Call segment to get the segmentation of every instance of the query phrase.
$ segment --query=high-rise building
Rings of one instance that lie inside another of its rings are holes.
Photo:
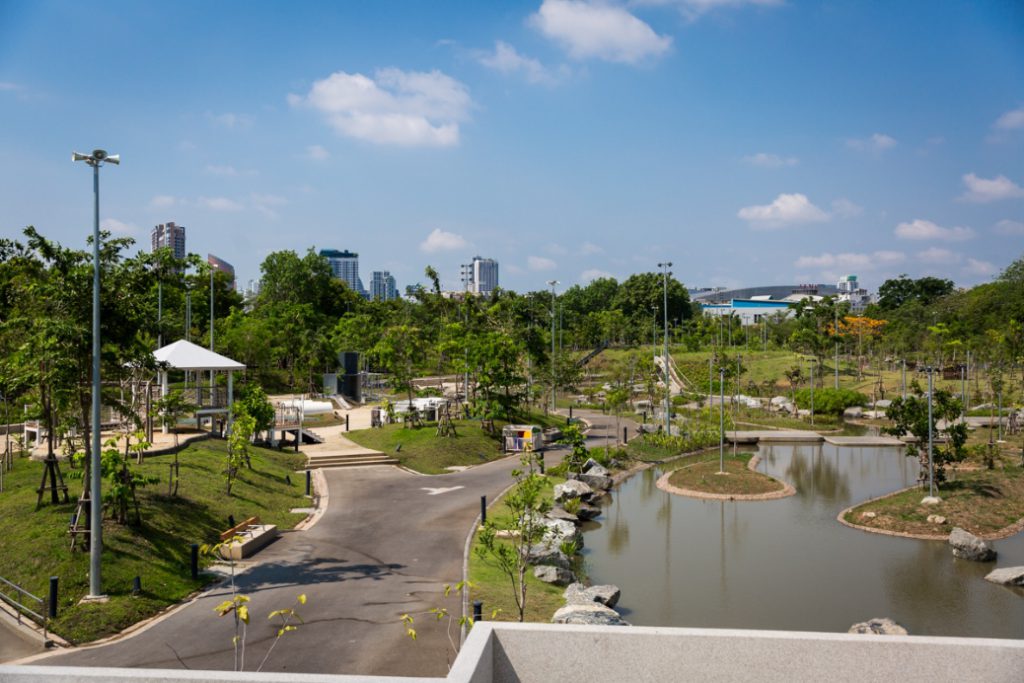
[[[380,301],[389,301],[397,298],[397,288],[395,278],[387,271],[373,271],[372,275],[370,291],[370,299]]]
[[[186,255],[186,233],[185,226],[176,225],[173,221],[165,224],[159,224],[154,227],[151,232],[151,238],[152,250],[155,251],[160,248],[170,248],[174,257],[178,259],[184,259]]]
[[[213,270],[225,273],[230,277],[230,287],[232,290],[236,289],[235,272],[234,267],[229,263],[219,258],[212,254],[208,254],[208,263]]]
[[[474,256],[471,266],[471,291],[477,294],[490,295],[493,290],[497,288],[499,283],[498,274],[498,262],[493,259]]]
[[[358,267],[358,253],[346,250],[342,251],[331,249],[321,249],[319,254],[327,260],[335,277],[344,281],[350,288],[365,298],[367,294],[359,276]]]

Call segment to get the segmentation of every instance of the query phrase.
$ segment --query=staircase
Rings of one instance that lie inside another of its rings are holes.
[[[576,362],[576,367],[583,367],[591,360],[603,351],[608,348],[609,344],[608,340],[604,340],[597,345],[597,346]]]
[[[307,454],[307,461],[306,465],[307,469],[339,468],[378,465],[398,465],[400,461],[385,454],[367,449],[363,452],[341,453],[313,453]]]

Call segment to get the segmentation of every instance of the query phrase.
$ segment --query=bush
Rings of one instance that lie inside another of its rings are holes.
[[[817,388],[814,392],[814,409],[816,413],[840,416],[849,407],[866,405],[869,401],[866,395],[849,389]],[[805,388],[797,391],[795,395],[797,406],[802,409],[811,409],[811,393],[810,389]]]

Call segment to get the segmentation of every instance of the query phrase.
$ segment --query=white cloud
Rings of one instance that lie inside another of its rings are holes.
[[[849,218],[858,216],[863,213],[863,208],[846,198],[841,198],[831,202],[832,216],[840,218]]]
[[[133,224],[124,222],[113,218],[106,218],[101,221],[100,225],[101,229],[116,235],[134,235],[139,232],[137,226]]]
[[[742,161],[748,165],[753,166],[767,168],[777,168],[797,165],[800,161],[795,157],[783,157],[775,154],[765,153],[762,152],[743,157]]]
[[[1009,130],[1024,129],[1024,106],[1004,113],[994,122],[992,127],[997,130]]]
[[[1022,188],[1005,176],[1001,175],[991,179],[981,178],[972,172],[961,177],[968,190],[960,198],[961,200],[978,203],[985,203],[998,200],[1024,197],[1024,188]]]
[[[897,144],[896,140],[888,135],[880,133],[875,133],[869,137],[864,139],[847,139],[846,142],[847,147],[858,151],[864,151],[878,153],[891,148]]]
[[[829,215],[818,207],[811,203],[805,195],[798,193],[791,194],[780,194],[770,205],[757,205],[741,208],[737,214],[739,218],[748,221],[753,228],[779,228],[794,224],[823,222],[829,220]]]
[[[932,247],[928,249],[917,253],[917,259],[925,263],[942,265],[956,263],[960,261],[960,255],[945,248]]]
[[[580,248],[580,252],[585,255],[591,255],[601,253],[604,251],[603,248],[588,241],[583,243]]]
[[[288,100],[293,106],[308,106],[322,113],[333,128],[342,135],[378,144],[405,146],[453,146],[459,143],[459,124],[467,119],[472,102],[466,85],[439,71],[423,72],[402,71],[396,68],[376,70],[373,79],[358,73],[336,72],[324,79],[315,82],[306,96],[289,95]]]
[[[248,128],[252,123],[252,119],[245,115],[231,113],[215,114],[211,112],[207,112],[206,116],[211,121],[218,125],[231,129],[237,129]]]
[[[550,259],[543,257],[531,255],[527,260],[527,266],[530,271],[543,271],[552,270],[557,267],[557,263]]]
[[[587,2],[580,0],[544,0],[537,12],[529,18],[529,22],[544,35],[558,43],[576,60],[595,58],[611,62],[634,64],[660,56],[670,49],[672,37],[658,35],[649,25],[621,7],[600,2]]]
[[[441,251],[449,251],[461,249],[468,246],[468,242],[460,235],[435,228],[420,245],[420,249],[427,253],[433,253]]]
[[[847,270],[853,269],[868,270],[900,264],[905,260],[905,253],[896,251],[876,251],[870,254],[864,253],[823,253],[817,256],[801,256],[793,263],[796,268],[813,268],[826,269],[837,268]]]
[[[563,67],[556,73],[546,67],[538,60],[521,54],[511,45],[500,40],[495,42],[495,49],[493,53],[484,53],[478,56],[478,60],[482,65],[507,75],[521,73],[527,82],[534,84],[554,85],[568,75],[568,67]]]
[[[326,160],[330,155],[328,151],[321,145],[311,145],[306,147],[306,158],[318,161]]]
[[[152,198],[150,202],[150,207],[155,209],[168,208],[180,202],[178,198],[168,195],[157,195]]]
[[[991,278],[998,273],[997,267],[993,264],[989,262],[972,258],[968,258],[963,270],[965,274],[987,278]]]
[[[1024,222],[1005,219],[1000,221],[994,226],[993,230],[998,234],[1016,236],[1014,235],[1024,236]]]
[[[243,205],[231,199],[224,197],[200,197],[196,202],[198,206],[211,210],[228,212],[239,211],[243,209]]]
[[[635,4],[661,6],[675,5],[683,15],[691,19],[696,19],[701,15],[719,8],[734,7],[741,7],[746,5],[769,6],[779,6],[784,4],[783,0],[635,0]]]
[[[929,221],[921,219],[916,219],[910,222],[903,222],[897,225],[894,232],[898,238],[912,240],[937,240],[951,242],[968,240],[974,237],[975,233],[973,229],[964,227],[958,227],[946,228]]]
[[[239,173],[236,168],[230,165],[207,165],[205,168],[205,172],[213,175],[232,177],[239,175]]]
[[[587,283],[600,278],[613,278],[614,276],[609,272],[599,269],[587,269],[581,273],[580,278],[581,282]]]

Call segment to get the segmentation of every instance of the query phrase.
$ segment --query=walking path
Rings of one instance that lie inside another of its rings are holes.
[[[450,474],[423,477],[391,466],[323,470],[332,501],[317,524],[304,532],[287,532],[257,556],[255,564],[235,579],[240,591],[250,597],[251,622],[246,647],[246,670],[254,670],[273,643],[277,626],[264,616],[272,610],[293,606],[299,593],[307,594],[308,604],[297,608],[305,623],[275,648],[263,671],[389,675],[442,676],[448,672],[446,623],[436,622],[428,610],[445,606],[457,620],[461,612],[458,596],[444,597],[444,588],[461,580],[465,538],[479,511],[481,494],[492,500],[511,483],[511,471],[521,465],[515,456]],[[105,645],[79,649],[37,660],[38,664],[164,668],[231,669],[233,661],[231,617],[218,618],[212,610],[231,593],[222,585],[134,635]],[[593,446],[602,445],[606,430],[615,430],[615,419],[597,414],[583,416],[595,422]],[[406,612],[416,617],[417,641],[408,638],[399,618]],[[545,454],[545,465],[557,464],[565,452],[551,451]],[[452,628],[453,638],[458,639],[457,622]]]

